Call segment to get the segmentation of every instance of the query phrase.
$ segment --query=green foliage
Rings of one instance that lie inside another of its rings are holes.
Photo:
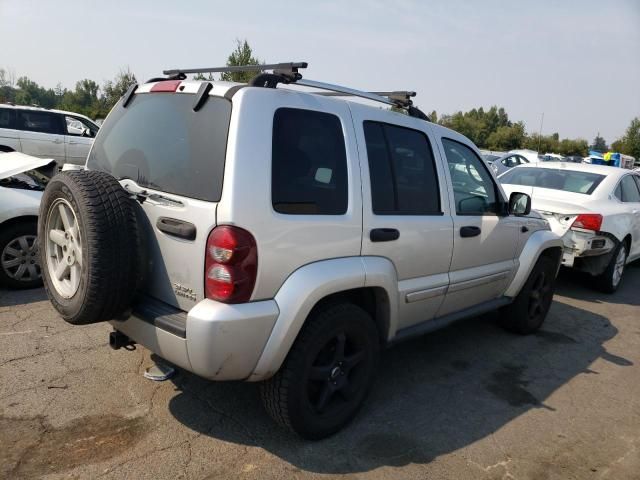
[[[620,139],[612,143],[610,150],[632,156],[637,159],[640,159],[640,117],[637,117],[632,120],[623,137]]]
[[[226,66],[259,65],[257,64],[265,63],[253,56],[253,52],[246,39],[242,41],[238,39],[237,41],[236,49],[229,55]],[[221,80],[243,83],[249,82],[258,72],[230,72],[221,74]]]
[[[607,152],[609,149],[604,138],[600,136],[599,132],[598,134],[594,139],[593,144],[589,147],[593,150],[603,153]]]
[[[83,114],[91,118],[104,118],[119,99],[131,85],[137,83],[136,76],[127,68],[121,70],[114,79],[106,82],[101,86],[93,80],[85,79],[77,82],[74,90],[64,89],[59,82],[54,89],[47,89],[39,85],[25,76],[19,78],[14,84],[12,75],[4,69],[0,69],[0,102],[10,102],[22,105],[36,105],[46,108],[54,108]]]
[[[526,135],[524,125],[522,122],[518,122],[510,126],[504,125],[499,127],[494,131],[490,133],[487,139],[487,148],[494,151],[506,151],[519,148],[522,144]]]
[[[457,131],[471,139],[475,144],[481,148],[487,148],[489,136],[501,127],[511,127],[512,123],[509,119],[504,109],[493,106],[485,112],[483,108],[473,109],[464,113],[460,111],[451,115],[442,115],[438,123]]]

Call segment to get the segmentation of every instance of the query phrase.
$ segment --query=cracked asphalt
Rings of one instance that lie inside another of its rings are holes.
[[[640,265],[630,265],[620,291],[611,297],[590,290],[586,279],[563,271],[549,316],[540,334],[526,337],[510,335],[497,327],[493,314],[473,319],[384,351],[379,378],[364,409],[346,430],[321,442],[304,442],[273,425],[259,404],[256,385],[237,383],[211,383],[181,370],[171,381],[156,383],[143,378],[143,371],[153,363],[149,350],[113,351],[107,346],[108,324],[70,327],[55,314],[42,290],[0,292],[0,478],[271,479],[341,478],[358,479],[640,479]]]

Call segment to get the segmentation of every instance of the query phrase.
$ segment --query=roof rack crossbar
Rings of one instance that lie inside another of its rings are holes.
[[[233,66],[216,67],[204,68],[182,69],[174,69],[164,70],[162,74],[169,75],[175,75],[180,73],[185,74],[210,73],[221,73],[244,72],[254,71],[259,72],[270,70],[276,70],[282,73],[284,72],[297,73],[299,68],[307,68],[308,64],[307,62],[286,62],[288,63],[264,64]]]

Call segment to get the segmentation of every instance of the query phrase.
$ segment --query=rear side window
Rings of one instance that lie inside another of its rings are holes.
[[[42,133],[55,134],[64,134],[64,130],[61,115],[43,111],[17,110],[18,128],[22,130]]]
[[[628,175],[623,177],[620,183],[621,191],[621,200],[624,202],[640,202],[640,194],[638,186],[634,180],[632,175]]]
[[[15,129],[15,121],[14,110],[5,108],[0,108],[0,128],[4,128]]]
[[[279,213],[290,214],[339,215],[346,213],[348,201],[347,171],[345,142],[341,122],[337,116],[321,112],[300,109],[280,108],[274,114],[272,145],[272,202],[274,210]]]
[[[373,213],[379,215],[436,215],[441,213],[439,189],[432,148],[425,134],[419,131],[378,122],[366,121],[363,126],[364,130],[370,174]]]
[[[170,193],[207,201],[219,201],[221,197],[228,131],[231,113],[231,102],[223,98],[211,96],[199,111],[193,112],[194,95],[186,94],[151,93],[135,95],[126,108],[121,107],[121,102],[116,105],[99,131],[89,156],[87,164],[90,169],[106,171],[119,179],[130,178],[140,185]]]

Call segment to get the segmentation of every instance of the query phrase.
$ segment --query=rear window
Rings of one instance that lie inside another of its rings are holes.
[[[543,168],[528,168],[516,168],[507,172],[500,177],[500,182],[506,184],[512,184],[542,188],[559,190],[590,195],[597,187],[606,176],[588,172]]]
[[[194,95],[186,94],[151,93],[135,95],[125,109],[118,102],[100,130],[86,164],[90,169],[106,171],[119,179],[129,178],[144,186],[165,192],[207,201],[219,201],[221,196],[227,141],[231,111],[231,102],[222,98],[211,96],[199,111],[193,112]]]

